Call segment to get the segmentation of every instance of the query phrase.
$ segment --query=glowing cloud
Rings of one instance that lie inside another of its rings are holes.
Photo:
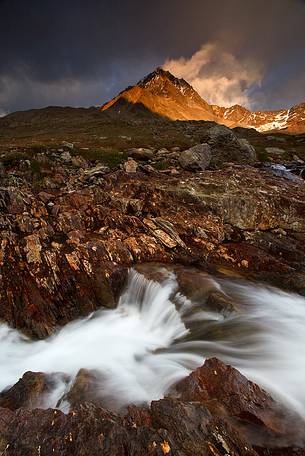
[[[178,77],[183,78],[189,82],[202,97],[212,104],[216,104],[220,106],[230,106],[235,104],[239,104],[249,108],[255,102],[251,98],[251,92],[255,87],[260,85],[263,75],[262,67],[252,60],[243,58],[238,59],[236,56],[222,49],[220,45],[216,43],[209,43],[204,45],[192,56],[188,59],[182,57],[176,60],[168,60],[164,63],[163,67]]]

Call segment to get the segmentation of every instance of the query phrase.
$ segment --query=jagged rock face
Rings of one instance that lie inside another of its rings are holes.
[[[0,393],[0,407],[12,410],[16,410],[22,407],[30,409],[43,406],[43,396],[47,394],[51,391],[55,384],[55,382],[52,378],[47,376],[43,373],[26,372],[18,382],[10,388]]]
[[[211,120],[232,127],[254,128],[261,132],[272,131],[287,131],[295,133],[305,132],[305,102],[291,108],[275,111],[251,111],[239,105],[235,105],[228,108],[208,104],[184,79],[178,79],[169,72],[159,68],[140,81],[135,86],[129,87],[112,100],[102,106],[101,110],[122,114],[130,112],[142,113],[146,111],[174,120]]]
[[[178,398],[169,397],[153,402],[149,408],[130,406],[124,416],[117,415],[106,409],[99,398],[93,396],[91,387],[94,376],[85,370],[80,373],[68,396],[72,399],[72,410],[67,415],[58,410],[31,410],[19,407],[10,408],[0,408],[0,450],[9,456],[56,455],[60,456],[85,455],[122,455],[139,456],[143,455],[216,456],[228,455],[232,456],[285,455],[305,455],[305,450],[299,447],[297,441],[301,444],[304,433],[304,424],[297,417],[293,416],[256,385],[250,382],[236,370],[216,359],[206,360],[204,365],[177,385]],[[28,373],[33,378],[40,378],[42,374]]]
[[[220,268],[224,265],[250,277],[260,278],[305,293],[304,271],[305,193],[303,182],[288,181],[268,171],[240,165],[228,165],[219,170],[196,173],[180,170],[173,174],[166,174],[140,164],[130,172],[106,170],[88,162],[84,168],[70,166],[68,174],[62,165],[55,166],[53,173],[44,178],[39,189],[32,187],[31,176],[21,163],[14,165],[14,174],[19,176],[18,188],[9,177],[13,169],[7,168],[2,180],[0,195],[1,209],[0,217],[1,231],[0,256],[1,273],[0,304],[0,319],[32,336],[43,337],[52,334],[55,328],[101,307],[114,307],[125,283],[128,266],[142,262],[152,261],[170,263],[196,264],[202,268]]]
[[[241,106],[235,105],[229,108],[220,107],[213,105],[214,113],[229,126],[239,126],[247,128],[254,128],[260,132],[275,131],[288,131],[292,133],[300,133],[305,131],[305,102],[288,109],[286,109],[275,111],[258,111],[252,112]]]

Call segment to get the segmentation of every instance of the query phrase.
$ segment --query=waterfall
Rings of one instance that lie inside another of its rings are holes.
[[[305,299],[300,296],[264,286],[209,277],[209,288],[219,291],[238,304],[238,311],[226,313],[207,308],[204,301],[195,303],[181,294],[175,274],[169,272],[160,283],[148,279],[134,270],[130,270],[128,283],[116,309],[98,311],[85,318],[71,323],[60,329],[54,336],[42,341],[31,341],[17,331],[4,324],[0,326],[0,391],[15,383],[28,370],[49,373],[66,373],[70,379],[68,386],[58,375],[57,387],[46,399],[45,406],[55,407],[72,382],[80,368],[95,369],[101,373],[100,393],[105,400],[115,398],[120,408],[130,403],[142,404],[163,397],[173,385],[203,363],[205,358],[215,356],[232,365],[305,417]],[[198,274],[198,281],[203,279]]]

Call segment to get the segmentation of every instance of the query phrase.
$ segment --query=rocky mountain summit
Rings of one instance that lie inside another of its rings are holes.
[[[275,111],[257,111],[253,112],[241,106],[237,105],[227,108],[208,104],[184,79],[179,79],[161,68],[157,68],[156,70],[137,83],[135,86],[129,87],[107,103],[102,106],[102,111],[109,111],[122,115],[127,112],[140,113],[147,111],[174,120],[207,120],[233,127],[253,128],[261,132],[274,131],[284,131],[296,133],[305,132],[305,102],[291,108]]]
[[[159,68],[147,76],[134,86],[129,87],[112,100],[102,106],[101,110],[104,111],[111,109],[111,112],[121,113],[137,110],[146,110],[152,113],[172,119],[187,120],[215,120],[212,107],[199,96],[199,95],[185,80],[176,78],[169,72]]]

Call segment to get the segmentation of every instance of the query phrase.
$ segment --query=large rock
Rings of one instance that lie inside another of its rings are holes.
[[[204,405],[214,414],[236,419],[240,430],[250,438],[258,431],[266,438],[271,435],[280,439],[293,441],[299,438],[305,430],[305,423],[301,424],[299,416],[287,410],[271,398],[272,397],[256,384],[250,381],[238,371],[232,367],[223,363],[215,358],[207,360],[204,365],[193,372],[185,379],[178,383],[176,387],[182,400],[199,402]],[[252,442],[256,442],[255,437]]]
[[[12,410],[16,410],[22,407],[25,408],[31,409],[44,406],[47,402],[48,396],[57,385],[58,381],[67,380],[63,374],[48,375],[40,372],[26,372],[20,380],[16,384],[0,393],[0,407]]]
[[[65,394],[61,401],[68,401],[71,409],[75,409],[79,405],[86,402],[90,402],[102,405],[102,393],[101,389],[102,381],[102,374],[97,371],[84,369],[80,369],[70,389],[67,394]]]
[[[182,152],[179,157],[179,162],[182,168],[191,171],[201,171],[206,169],[209,165],[211,158],[211,150],[208,144],[200,144]]]
[[[146,408],[131,406],[125,416],[118,415],[100,406],[83,401],[89,392],[88,387],[93,377],[88,371],[81,371],[70,394],[75,395],[77,403],[82,396],[82,404],[74,406],[70,413],[65,414],[58,410],[25,409],[11,410],[7,408],[0,408],[0,451],[7,456],[47,456],[51,454],[55,456],[72,456],[76,455],[89,456],[107,455],[122,456],[175,456],[282,456],[286,455],[305,456],[305,449],[298,447],[304,434],[304,424],[293,419],[287,427],[287,422],[293,417],[281,412],[278,404],[256,385],[250,382],[237,371],[213,358],[179,384],[180,398],[169,397],[152,402],[151,406]]]
[[[222,125],[216,125],[208,130],[208,143],[210,146],[212,151],[211,166],[218,167],[227,162],[233,162],[247,164],[253,164],[256,160],[256,153],[254,148],[249,143],[247,139],[237,138],[231,129]]]

